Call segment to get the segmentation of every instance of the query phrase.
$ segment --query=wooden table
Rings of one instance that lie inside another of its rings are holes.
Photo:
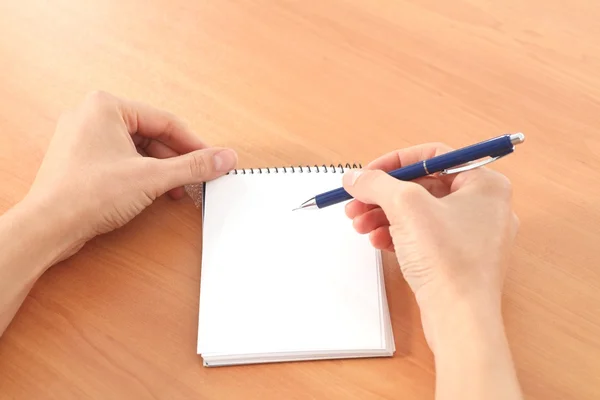
[[[523,224],[506,283],[505,319],[522,385],[528,399],[600,399],[600,39],[600,5],[586,0],[556,1],[415,0],[393,1],[265,1],[107,0],[92,2],[69,0],[3,0],[0,6],[0,213],[22,199],[34,177],[59,114],[94,88],[148,102],[182,116],[209,143],[236,147],[242,167],[365,162],[389,150],[430,141],[442,141],[457,147],[506,132],[524,131],[528,141],[513,155],[494,166],[514,181],[516,208]],[[0,398],[107,399],[432,399],[435,384],[432,357],[424,340],[415,302],[392,257],[386,257],[386,278],[398,351],[392,359],[330,361],[205,369],[195,352],[201,251],[201,217],[190,198],[177,203],[163,198],[123,230],[95,239],[75,257],[51,269],[36,286],[0,342]]]

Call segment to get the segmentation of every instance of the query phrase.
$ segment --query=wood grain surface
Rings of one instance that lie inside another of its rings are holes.
[[[505,320],[521,383],[528,399],[600,399],[600,87],[600,3],[584,0],[505,0],[258,1],[114,0],[1,0],[0,11],[0,213],[17,203],[29,188],[60,113],[80,101],[91,90],[100,89],[162,107],[184,118],[209,144],[233,146],[240,153],[240,167],[366,162],[387,151],[425,142],[442,141],[456,148],[506,132],[523,131],[528,139],[514,154],[493,166],[512,179],[521,228],[505,286]],[[0,342],[0,399],[424,399],[434,397],[434,372],[431,354],[424,340],[417,307],[392,257],[386,256],[386,281],[398,351],[392,359],[327,361],[206,369],[195,352],[201,252],[201,215],[189,198],[179,202],[163,198],[125,228],[92,241],[78,255],[51,269],[37,284]]]

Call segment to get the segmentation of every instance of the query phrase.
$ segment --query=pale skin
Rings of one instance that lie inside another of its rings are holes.
[[[399,182],[383,172],[451,150],[443,144],[426,144],[383,155],[362,170],[347,172],[342,183],[355,199],[347,204],[346,213],[358,234],[368,234],[374,247],[395,253],[404,276],[414,293],[419,305],[426,339],[434,355],[436,370],[436,399],[497,399],[510,400],[522,398],[503,324],[501,309],[501,296],[507,257],[518,228],[518,220],[512,209],[510,183],[504,176],[485,168],[446,177],[428,177],[415,182]],[[23,200],[0,217],[0,334],[4,333],[37,279],[53,265],[73,255],[94,237],[122,227],[164,193],[177,200],[184,195],[183,185],[216,179],[236,167],[237,157],[233,150],[208,146],[175,116],[149,106],[99,92],[91,94],[75,108],[62,116],[32,187]]]

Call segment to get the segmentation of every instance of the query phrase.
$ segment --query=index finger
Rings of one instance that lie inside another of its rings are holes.
[[[131,101],[122,101],[121,106],[122,115],[131,135],[138,134],[161,142],[177,152],[181,154],[187,153],[208,147],[193,131],[192,132],[182,120],[169,112],[157,109],[145,104]]]
[[[388,172],[405,166],[429,159],[442,154],[452,151],[452,148],[442,143],[427,143],[394,151],[386,154],[374,160],[367,165],[365,169],[380,169]]]
[[[453,150],[451,147],[443,143],[436,142],[432,143],[427,143],[398,150],[388,153],[376,159],[367,165],[365,169],[380,169],[387,172],[432,158],[449,152]],[[436,183],[431,187],[440,189],[445,188],[444,190],[437,190],[438,193],[445,191],[449,192],[456,175],[437,176],[435,180],[428,183]],[[418,178],[415,182],[422,183],[422,178]]]
[[[161,142],[180,154],[187,153],[208,147],[194,132],[190,130],[182,120],[171,113],[166,111],[157,109],[149,105],[116,97],[109,94],[102,93],[95,96],[101,97],[103,101],[112,101],[116,104],[126,126],[128,131],[132,135],[138,135]]]
[[[466,189],[466,191],[479,191],[483,190],[489,193],[496,193],[499,191],[507,191],[510,187],[510,182],[506,176],[496,171],[484,167],[480,167],[457,174],[451,186],[451,192],[456,193],[460,190],[461,192]]]

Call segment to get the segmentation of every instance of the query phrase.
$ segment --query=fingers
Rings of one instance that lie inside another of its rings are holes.
[[[448,195],[450,191],[449,187],[438,179],[433,177],[426,177],[415,180],[414,182],[420,184],[434,196],[440,198]],[[349,219],[354,219],[370,211],[380,206],[372,204],[367,204],[355,199],[346,204],[345,208],[345,212]]]
[[[353,219],[358,216],[370,210],[379,207],[376,205],[372,205],[363,203],[357,200],[353,200],[346,204],[345,209],[346,214],[348,218]]]
[[[362,234],[370,232],[370,240],[375,248],[388,250],[394,248],[389,230],[389,225],[399,223],[405,213],[419,213],[421,207],[429,207],[428,201],[435,199],[424,187],[416,183],[400,181],[380,170],[350,170],[344,175],[343,182],[344,189],[356,199],[354,205],[348,205],[347,213],[353,220],[353,226],[357,232]],[[381,207],[368,209],[374,205]]]
[[[442,143],[428,143],[394,151],[386,154],[372,161],[366,166],[365,170],[374,170],[379,169],[387,172],[431,158],[452,151],[452,148]],[[448,176],[429,176],[418,179],[412,182],[418,183],[426,189],[434,196],[439,198],[445,196],[450,193],[450,186],[455,177],[453,174]]]
[[[148,156],[160,159],[165,159],[179,156],[179,154],[163,143],[152,140],[150,140],[142,149]],[[173,189],[168,192],[170,197],[176,200],[181,199],[185,194],[184,188],[180,186]]]
[[[383,206],[383,203],[388,204],[397,191],[396,185],[400,183],[394,178],[380,170],[351,170],[344,174],[343,181],[343,187],[351,196],[365,204]]]
[[[435,197],[440,198],[445,196],[450,193],[450,185],[438,177],[427,176],[425,177],[416,179],[412,182],[419,184]]]
[[[170,113],[141,103],[119,98],[108,93],[100,91],[89,93],[84,103],[97,110],[110,110],[117,109],[121,115],[122,119],[131,135],[138,135],[157,140],[163,143],[180,154],[186,153],[208,147],[205,143],[187,127],[183,121]]]
[[[181,198],[184,194],[183,186],[188,184],[208,181],[223,175],[233,169],[237,163],[237,155],[231,150],[219,148],[206,149],[206,144],[197,137],[180,119],[169,113],[138,102],[126,100],[101,91],[97,91],[89,94],[80,106],[86,113],[93,113],[114,124],[116,128],[123,129],[123,124],[131,136],[131,140],[141,153],[154,157],[141,160],[138,164],[151,183],[146,187],[158,196],[168,191],[173,198]]]
[[[381,226],[375,230],[370,233],[369,238],[372,245],[376,248],[380,250],[394,251],[394,247],[392,238],[389,230],[389,226]]]
[[[201,149],[208,147],[199,137],[190,130],[182,120],[168,112],[156,109],[150,106],[141,103],[125,100],[120,100],[120,108],[123,119],[131,135],[136,134],[158,140],[177,152],[182,154]]]
[[[473,192],[495,196],[504,199],[512,195],[512,186],[510,181],[507,177],[500,173],[484,167],[480,167],[475,169],[458,174],[454,180],[450,188],[452,195],[471,195]]]
[[[356,231],[361,234],[365,234],[375,230],[382,226],[389,226],[389,222],[384,212],[381,208],[375,208],[353,219],[353,226]]]
[[[349,218],[353,219],[353,226],[356,231],[361,234],[365,234],[369,233],[369,237],[372,245],[379,250],[384,250],[393,251],[394,248],[389,230],[389,222],[385,214],[382,209],[376,206],[370,205],[355,200],[347,204],[347,213]],[[354,216],[354,210],[358,213]]]
[[[393,215],[397,208],[419,199],[428,194],[426,190],[421,186],[412,182],[404,182],[396,179],[381,170],[351,170],[344,174],[343,183],[344,189],[353,197],[363,203],[373,205],[377,205],[384,209],[389,219]]]
[[[386,171],[390,171],[396,169],[446,153],[453,149],[443,143],[428,143],[394,151],[386,154],[374,160],[367,165],[367,169],[380,169]]]
[[[161,179],[155,179],[152,177],[151,181],[161,186],[156,189],[158,196],[172,189],[190,184],[204,182],[215,179],[234,169],[237,163],[237,155],[233,150],[221,148],[209,148],[162,160],[152,159],[146,159],[150,166],[150,174],[159,174]]]

